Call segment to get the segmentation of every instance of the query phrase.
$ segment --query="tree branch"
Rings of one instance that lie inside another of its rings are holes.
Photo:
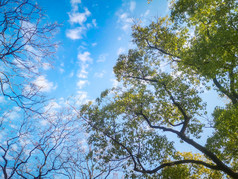
[[[186,164],[193,164],[202,165],[211,169],[215,170],[219,170],[221,169],[217,166],[201,161],[195,160],[182,160],[178,161],[175,161],[167,163],[164,163],[154,169],[150,170],[141,170],[137,168],[133,169],[138,172],[152,174],[157,172],[162,169],[166,167],[177,165]]]
[[[238,178],[238,173],[236,173],[232,170],[226,165],[213,153],[206,148],[199,144],[193,140],[189,138],[182,133],[178,131],[172,129],[159,126],[155,126],[151,124],[150,120],[142,113],[141,115],[142,115],[150,127],[155,129],[159,129],[161,130],[170,132],[175,134],[184,141],[200,151],[213,161],[217,166],[219,169],[219,170],[223,171],[231,176],[235,178]]]
[[[223,87],[221,85],[216,78],[217,77],[213,78],[213,81],[215,85],[219,90],[221,92],[227,96],[232,102],[234,104],[238,103],[237,102],[237,97],[232,95],[233,94],[231,94]]]

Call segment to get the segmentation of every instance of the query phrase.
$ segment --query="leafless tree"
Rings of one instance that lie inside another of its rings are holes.
[[[58,44],[51,39],[59,26],[57,23],[49,24],[43,11],[38,5],[35,0],[0,0],[0,98],[6,101],[0,105],[0,176],[6,179],[13,178],[32,178],[36,179],[45,178],[55,178],[55,176],[62,176],[62,178],[79,178],[85,174],[92,179],[101,176],[105,172],[107,176],[113,168],[107,168],[103,171],[98,171],[96,166],[100,163],[91,159],[93,158],[87,158],[89,150],[84,151],[81,145],[82,135],[83,131],[80,131],[80,121],[75,120],[74,112],[66,110],[62,111],[51,108],[46,109],[47,101],[44,95],[44,89],[35,82],[39,77],[42,77],[42,70],[50,65],[52,57],[56,50]]]
[[[66,171],[70,179],[78,179],[76,178],[89,179],[110,178],[113,171],[117,171],[120,167],[120,163],[113,163],[113,162],[106,164],[102,162],[104,161],[97,156],[99,155],[103,156],[103,151],[100,153],[95,153],[87,143],[84,143],[74,148],[69,151],[68,152],[69,161],[67,164],[68,168],[64,171]]]
[[[14,116],[14,111],[9,111],[1,120],[2,123],[0,132],[1,136],[0,153],[1,157],[0,168],[0,175],[2,174],[4,178],[15,178],[19,177],[26,178],[43,178],[47,177],[52,178],[54,174],[59,174],[58,171],[62,171],[67,162],[69,162],[68,151],[78,145],[71,141],[75,140],[75,136],[80,141],[78,128],[76,121],[72,120],[73,116],[65,111],[54,116],[47,113],[47,121],[42,121],[42,115],[35,116],[35,120],[28,120],[26,116]]]
[[[92,179],[101,177],[106,178],[110,175],[110,173],[118,168],[118,164],[115,165],[111,163],[102,167],[101,159],[95,160],[99,154],[94,153],[93,151],[87,143],[85,132],[77,118],[77,116],[70,108],[66,110],[60,111],[53,108],[50,110],[46,109],[44,115],[26,116],[26,113],[18,114],[21,109],[18,107],[10,111],[4,113],[6,114],[1,118],[0,135],[0,176],[6,179],[15,178],[35,178],[33,179],[62,177],[63,178],[88,178]],[[29,121],[28,117],[32,117]]]
[[[0,87],[1,95],[8,99],[15,102],[17,105],[25,110],[33,111],[33,106],[43,102],[42,93],[38,93],[42,89],[33,82],[40,74],[41,68],[44,68],[50,61],[51,57],[55,52],[57,44],[52,41],[53,36],[59,26],[57,23],[50,24],[48,23],[42,10],[37,4],[35,0],[0,0]],[[40,111],[34,110],[36,112]]]

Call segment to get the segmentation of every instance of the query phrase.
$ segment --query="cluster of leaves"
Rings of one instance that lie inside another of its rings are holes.
[[[186,164],[188,165],[177,165],[170,167],[164,168],[160,174],[158,176],[162,178],[172,178],[170,179],[177,178],[191,179],[206,178],[222,178],[222,173],[218,171],[214,170],[210,170],[202,165]],[[177,155],[178,155],[178,159],[183,160],[185,159],[190,160],[201,160],[201,159],[206,161],[207,159],[203,156],[199,154],[195,154],[191,152],[184,152],[182,153],[178,152]],[[167,162],[169,161],[164,161]]]
[[[225,162],[233,166],[236,171],[238,168],[238,147],[237,149],[238,141],[238,126],[237,122],[238,110],[237,105],[229,105],[225,108],[216,108],[213,114],[214,118],[214,126],[215,130],[212,137],[209,138],[207,142],[207,147],[211,149],[212,151],[216,152],[219,157]]]

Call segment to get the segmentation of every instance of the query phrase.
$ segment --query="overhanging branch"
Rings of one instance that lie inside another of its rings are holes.
[[[175,166],[173,165],[189,164],[193,164],[202,165],[214,170],[220,170],[220,168],[218,166],[207,163],[202,161],[196,160],[181,160],[179,161],[175,161],[161,164],[161,165],[157,167],[152,170],[141,170],[137,168],[134,168],[134,170],[138,172],[152,174],[157,172],[162,169],[166,167]]]

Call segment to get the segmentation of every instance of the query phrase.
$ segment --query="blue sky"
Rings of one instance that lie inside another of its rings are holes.
[[[53,64],[54,68],[45,68],[42,79],[38,79],[45,88],[45,92],[52,97],[57,99],[62,98],[66,99],[70,96],[75,96],[79,99],[84,100],[97,98],[104,89],[109,88],[116,84],[113,72],[113,68],[120,53],[126,53],[129,48],[135,48],[131,42],[131,28],[134,20],[140,20],[145,24],[150,22],[157,17],[166,15],[168,8],[166,0],[155,0],[149,4],[144,0],[131,1],[119,0],[46,0],[39,0],[38,3],[46,12],[47,18],[49,22],[57,22],[62,24],[56,36],[55,40],[61,43],[57,51]]]

